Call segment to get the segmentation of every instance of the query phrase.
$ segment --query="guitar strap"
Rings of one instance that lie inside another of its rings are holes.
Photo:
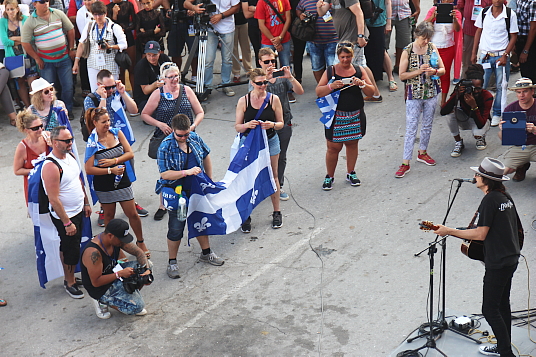
[[[468,229],[472,229],[476,228],[476,226],[475,222],[478,216],[478,211],[476,211],[472,219],[467,228]]]

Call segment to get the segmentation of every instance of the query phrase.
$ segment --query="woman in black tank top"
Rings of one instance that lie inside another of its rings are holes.
[[[276,134],[275,130],[280,130],[284,127],[282,106],[279,97],[266,91],[268,82],[264,70],[257,68],[249,73],[250,82],[254,89],[245,96],[240,98],[237,105],[235,127],[236,131],[242,134],[241,144],[252,129],[254,129],[259,125],[265,130],[268,138],[268,143],[272,170],[277,189],[271,196],[274,211],[272,228],[280,228],[282,225],[282,217],[279,206],[280,185],[278,179],[278,164],[280,149],[279,142],[279,138]],[[242,225],[242,232],[249,233],[251,229],[251,220],[249,217]],[[264,107],[262,113],[258,114],[261,107]]]

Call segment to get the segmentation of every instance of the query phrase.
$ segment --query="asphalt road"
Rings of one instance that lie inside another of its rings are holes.
[[[505,149],[500,144],[495,127],[489,131],[487,150],[476,151],[470,132],[463,132],[467,149],[459,159],[449,157],[454,143],[443,117],[436,115],[429,151],[438,164],[432,167],[412,161],[411,171],[404,179],[395,179],[394,174],[401,162],[405,127],[405,108],[401,83],[398,92],[388,93],[386,80],[380,83],[384,103],[365,104],[368,121],[367,134],[361,142],[356,172],[363,185],[352,188],[345,180],[345,153],[341,151],[333,191],[321,191],[324,174],[325,141],[314,94],[315,85],[307,56],[304,61],[304,94],[292,105],[294,132],[289,150],[285,189],[292,199],[281,203],[284,226],[276,231],[271,228],[271,204],[267,199],[253,213],[253,229],[250,234],[236,233],[211,238],[212,249],[227,261],[220,268],[197,262],[201,250],[195,240],[190,247],[183,241],[178,257],[181,279],[170,280],[165,273],[167,261],[166,220],[158,222],[151,218],[158,206],[154,188],[158,174],[155,162],[146,155],[152,130],[137,117],[130,119],[138,140],[134,145],[138,178],[134,186],[136,200],[150,211],[150,216],[142,219],[146,242],[153,255],[155,282],[142,290],[149,314],[143,317],[132,317],[113,312],[110,320],[98,320],[89,297],[75,301],[65,293],[60,279],[47,283],[47,290],[39,287],[36,271],[32,224],[24,204],[22,178],[14,176],[11,165],[14,149],[23,136],[4,119],[0,125],[0,174],[2,178],[0,223],[0,297],[8,299],[8,306],[0,308],[1,356],[106,356],[131,354],[150,356],[385,356],[426,319],[429,271],[427,254],[415,257],[436,236],[418,230],[420,220],[443,221],[453,177],[473,177],[468,166],[477,166],[485,156],[500,158]],[[229,150],[235,134],[233,126],[236,101],[247,92],[246,85],[236,88],[237,96],[230,98],[215,91],[206,105],[206,117],[197,131],[212,149],[214,180],[223,178],[229,159]],[[460,240],[447,238],[446,306],[467,314],[480,312],[483,266],[459,253]],[[535,172],[532,168],[523,183],[505,183],[516,203],[527,234],[523,251],[531,268],[535,268],[536,235],[530,224],[535,218]],[[481,191],[471,184],[463,183],[447,223],[453,226],[467,226],[482,197]],[[528,286],[527,268],[522,261],[515,276],[512,291],[512,309],[519,310],[527,308]],[[440,257],[436,256],[436,288],[439,284]],[[79,151],[83,153],[83,143],[75,122]],[[93,214],[93,233],[101,232]],[[119,209],[116,217],[125,217]],[[530,306],[536,305],[534,294]]]

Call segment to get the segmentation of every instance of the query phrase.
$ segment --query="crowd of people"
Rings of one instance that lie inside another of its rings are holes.
[[[161,175],[156,192],[160,194],[164,187],[179,187],[188,195],[186,176],[213,173],[209,147],[195,131],[203,121],[204,112],[197,95],[189,86],[181,84],[182,53],[186,44],[191,49],[195,18],[206,14],[205,6],[190,0],[171,2],[167,0],[119,1],[70,0],[69,6],[57,0],[53,9],[47,0],[33,1],[30,6],[7,0],[1,5],[0,36],[4,49],[0,51],[1,58],[21,57],[25,74],[17,76],[5,65],[0,70],[0,99],[13,125],[26,135],[15,151],[14,174],[24,176],[27,197],[27,178],[37,157],[48,155],[42,174],[44,190],[49,197],[52,219],[60,237],[66,292],[75,299],[84,297],[72,270],[82,256],[82,279],[101,319],[110,317],[108,305],[128,314],[145,314],[141,294],[131,306],[124,305],[124,292],[116,280],[134,273],[131,266],[123,265],[122,274],[109,269],[131,252],[150,274],[150,252],[145,243],[140,217],[149,214],[134,199],[135,168],[127,112],[155,128],[149,147],[149,156],[156,160]],[[423,22],[416,24],[421,11],[418,0],[372,0],[372,11],[365,11],[358,0],[335,1],[213,1],[215,11],[208,14],[209,30],[205,68],[199,68],[193,60],[190,80],[196,83],[198,71],[204,71],[204,88],[213,88],[213,68],[219,45],[221,50],[221,84],[242,82],[240,63],[248,73],[250,92],[237,101],[235,128],[243,140],[257,125],[266,130],[274,182],[272,229],[284,225],[279,203],[290,198],[283,188],[288,146],[292,135],[292,104],[304,91],[302,84],[304,50],[310,55],[318,98],[336,94],[338,100],[332,121],[326,125],[326,174],[321,189],[332,190],[340,150],[345,146],[347,158],[346,180],[354,187],[362,184],[355,171],[359,141],[366,133],[365,102],[382,102],[379,84],[387,76],[389,92],[399,90],[394,75],[405,83],[406,127],[402,163],[394,176],[401,179],[409,172],[417,131],[421,127],[417,161],[433,167],[435,163],[428,150],[438,100],[455,142],[451,157],[461,156],[465,146],[459,130],[471,130],[478,150],[487,148],[486,135],[492,125],[502,129],[502,112],[518,110],[527,111],[527,148],[512,147],[505,155],[504,175],[515,172],[514,181],[522,181],[532,161],[536,161],[533,106],[536,77],[536,46],[528,31],[536,20],[536,5],[528,0],[518,0],[507,7],[504,0],[461,0],[444,15],[437,4],[429,10]],[[92,213],[84,184],[79,178],[77,158],[71,155],[74,137],[61,118],[73,119],[74,85],[78,75],[84,98],[81,122],[87,146],[83,165],[91,187],[91,196],[102,205],[99,225],[106,227],[81,254],[72,241],[80,243],[82,216]],[[161,220],[168,214],[168,277],[179,278],[177,255],[186,222],[167,208],[161,194],[154,220]],[[199,236],[200,260],[220,267],[224,262],[210,247],[209,236]],[[292,23],[314,20],[315,34],[311,41],[303,41],[290,31]],[[396,31],[394,68],[387,53],[392,28]],[[523,78],[508,88],[509,74],[517,62]],[[120,204],[130,223],[115,219],[116,204]],[[519,100],[506,107],[506,90],[515,91]],[[244,234],[252,231],[250,216],[241,224]],[[492,73],[495,77],[496,96],[489,90]],[[230,86],[223,86],[224,95],[235,96]],[[452,73],[456,85],[449,97]],[[127,71],[132,94],[125,88]],[[13,96],[21,111],[16,117]],[[254,64],[249,44],[255,49]],[[7,84],[11,75],[13,92]],[[132,243],[131,227],[137,240]]]

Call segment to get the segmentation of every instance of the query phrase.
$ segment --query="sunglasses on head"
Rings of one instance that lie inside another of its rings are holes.
[[[43,93],[44,95],[48,95],[49,93],[54,91],[54,89],[52,88],[50,88],[43,91]]]
[[[267,65],[271,63],[273,64],[277,64],[277,60],[275,59],[269,59],[271,60],[266,60],[262,61],[263,63]]]
[[[342,43],[338,43],[337,46],[339,48],[344,47],[349,48],[353,48],[353,44],[348,42],[340,42]]]
[[[265,81],[252,82],[255,84],[259,86],[266,85],[270,82],[267,80],[263,80]]]
[[[183,135],[175,133],[174,133],[177,137],[181,138],[186,137],[186,138],[191,134],[189,133],[183,134]]]
[[[68,144],[72,143],[74,139],[72,138],[68,138],[70,139],[57,139],[55,140],[63,142],[67,144]]]
[[[107,86],[103,87],[106,88],[104,89],[108,91],[116,88],[116,85],[111,85],[113,86]]]
[[[42,124],[40,125],[28,128],[30,130],[34,131],[38,131],[39,129],[43,129],[44,127],[44,125]]]

